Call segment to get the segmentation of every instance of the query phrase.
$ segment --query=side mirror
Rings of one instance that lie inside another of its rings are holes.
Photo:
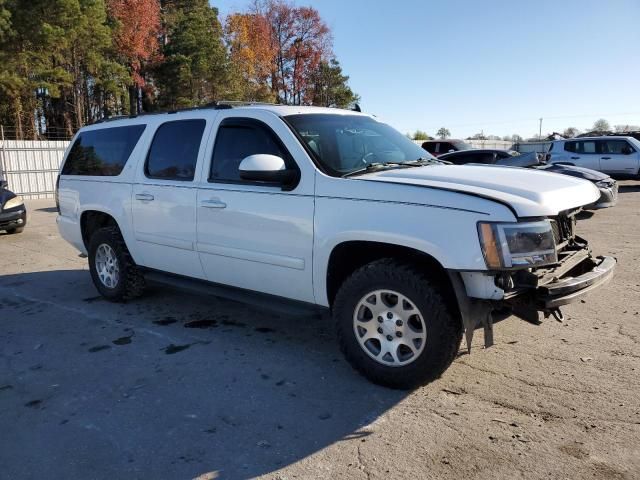
[[[277,156],[268,154],[255,154],[247,157],[242,160],[239,166],[240,178],[244,180],[273,183],[284,185],[291,183],[296,178],[296,171],[287,168],[283,159]]]
[[[634,152],[633,151],[631,147],[627,145],[622,148],[622,154],[627,155],[628,155]]]

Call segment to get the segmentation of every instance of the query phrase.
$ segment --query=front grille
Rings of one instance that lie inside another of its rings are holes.
[[[567,243],[572,240],[575,236],[576,216],[574,215],[578,212],[574,212],[567,214],[561,214],[550,219],[552,230],[556,244],[561,249]]]

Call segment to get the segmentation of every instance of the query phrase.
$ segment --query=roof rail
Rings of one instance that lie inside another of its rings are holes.
[[[138,114],[130,115],[119,115],[110,117],[106,117],[95,121],[91,125],[129,118],[130,119],[149,115],[172,114],[197,110],[210,109],[218,110],[229,109],[239,106],[264,105],[278,105],[274,103],[250,101],[220,100],[199,106],[148,112],[142,112]]]

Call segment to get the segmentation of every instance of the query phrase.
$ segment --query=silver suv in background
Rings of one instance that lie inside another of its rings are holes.
[[[623,177],[640,177],[640,141],[632,137],[618,136],[602,136],[600,137],[586,137],[554,141],[551,145],[549,152],[549,163],[559,163],[578,166],[600,171],[613,176]]]

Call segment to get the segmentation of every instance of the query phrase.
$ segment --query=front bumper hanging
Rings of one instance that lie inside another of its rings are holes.
[[[614,257],[591,257],[589,250],[585,248],[573,251],[567,254],[559,265],[545,270],[543,269],[535,272],[521,271],[514,276],[513,288],[506,292],[503,300],[497,301],[474,299],[467,296],[460,277],[452,273],[449,275],[458,301],[469,352],[474,330],[478,328],[485,328],[485,348],[493,345],[493,323],[512,314],[531,323],[539,324],[541,312],[544,316],[554,315],[557,319],[563,319],[559,307],[578,301],[613,278],[617,262]]]
[[[580,275],[557,280],[538,288],[537,295],[537,301],[539,306],[546,310],[554,309],[567,304],[575,302],[588,294],[592,291],[607,283],[612,279],[617,263],[614,257],[607,256],[594,259],[589,259],[596,264],[592,269]]]

